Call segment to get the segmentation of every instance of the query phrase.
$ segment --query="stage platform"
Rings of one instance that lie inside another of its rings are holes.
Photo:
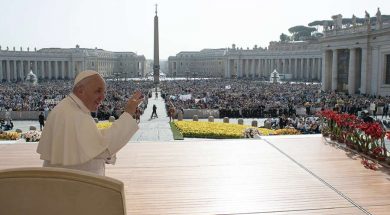
[[[381,168],[377,171],[366,169],[360,162],[360,158],[326,143],[320,135],[301,135],[297,136],[272,136],[254,140],[245,139],[237,140],[199,140],[155,142],[131,142],[119,152],[116,166],[107,166],[106,175],[124,181],[128,214],[270,214],[283,215],[324,214],[373,214],[384,215],[390,213],[390,176],[388,170]],[[37,144],[1,144],[0,149],[0,169],[24,167],[42,166],[36,151]]]

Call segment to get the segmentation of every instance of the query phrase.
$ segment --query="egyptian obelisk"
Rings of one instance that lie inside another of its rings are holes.
[[[158,22],[157,9],[157,5],[156,3],[156,8],[154,20],[154,59],[153,68],[154,84],[157,86],[159,83],[159,72],[160,68],[159,61],[159,43],[158,26]]]

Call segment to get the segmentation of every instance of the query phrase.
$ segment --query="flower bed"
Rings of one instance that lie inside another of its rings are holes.
[[[384,139],[386,135],[385,130],[379,122],[365,122],[354,115],[345,114],[341,114],[328,110],[320,112],[323,121],[322,124],[322,133],[324,137],[330,136],[331,140],[343,145],[353,150],[367,158],[368,157],[377,161],[389,161],[389,154],[386,148]],[[367,160],[364,160],[363,164],[367,163]],[[390,134],[386,137],[390,138]]]
[[[243,136],[242,132],[247,126],[235,124],[222,123],[212,122],[205,122],[183,121],[176,121],[175,124],[176,126],[183,135],[185,137],[209,138],[214,138],[218,139],[225,138],[242,138]]]
[[[112,122],[100,122],[96,124],[98,129],[102,129],[109,128],[112,124]]]
[[[1,132],[0,135],[0,140],[16,140],[20,138],[20,134],[16,132]]]
[[[28,142],[37,142],[40,140],[41,134],[42,132],[34,130],[31,130],[24,133],[18,133],[13,131],[1,132],[0,135],[0,141],[3,140],[17,140],[21,138],[25,139],[27,143]],[[113,124],[110,122],[99,122],[101,123],[97,123],[97,127],[100,129],[108,128]]]
[[[232,124],[226,123],[210,122],[188,121],[175,121],[174,124],[183,135],[185,137],[208,138],[223,139],[227,139],[242,138],[246,137],[253,138],[259,134],[252,129],[257,129],[260,135],[266,136],[270,135],[291,134],[299,134],[299,131],[292,129],[284,129],[274,130],[262,128],[255,128],[247,125]]]
[[[41,136],[41,132],[39,131],[33,130],[29,130],[31,131],[28,131],[22,134],[22,136],[26,141],[27,142],[38,142],[40,140]]]
[[[0,140],[12,140],[25,139],[26,142],[37,142],[39,141],[41,136],[41,131],[31,130],[24,133],[12,132],[4,132],[0,133]]]

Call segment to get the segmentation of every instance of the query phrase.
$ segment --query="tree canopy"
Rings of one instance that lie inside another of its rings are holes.
[[[286,42],[290,40],[288,35],[287,35],[283,33],[280,35],[280,41],[282,42]]]
[[[302,26],[304,25],[298,25],[300,26],[295,26],[288,29],[288,30],[292,35],[292,39],[293,41],[304,40],[309,39],[311,37],[311,33],[314,31],[316,31],[316,28],[312,27]]]

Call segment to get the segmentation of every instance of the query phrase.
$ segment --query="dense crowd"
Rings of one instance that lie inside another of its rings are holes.
[[[375,116],[379,110],[387,117],[390,101],[389,97],[370,97],[362,95],[350,95],[343,93],[326,93],[321,91],[321,85],[317,83],[274,83],[246,80],[198,79],[196,80],[184,80],[164,81],[160,83],[160,88],[167,105],[167,110],[174,108],[182,111],[186,109],[218,109],[220,117],[243,118],[275,118],[286,117],[289,121],[294,116],[298,117],[297,108],[304,108],[308,116],[315,114],[314,110],[325,109],[331,109],[356,115],[361,110],[369,110],[371,114]],[[71,92],[72,81],[51,81],[49,82],[42,82],[35,86],[24,84],[4,83],[0,84],[0,111],[10,110],[17,111],[49,111],[62,99]],[[117,116],[122,110],[124,103],[135,90],[141,90],[146,97],[146,101],[142,104],[140,112],[147,107],[147,98],[156,92],[152,81],[107,81],[107,90],[106,97],[97,114],[98,119],[106,119],[111,115]],[[302,119],[305,123],[307,119]]]
[[[220,117],[228,117],[239,118],[237,117],[252,118],[279,117],[283,115],[292,116],[298,108],[305,108],[307,116],[314,114],[314,109],[334,109],[343,112],[354,114],[365,109],[370,110],[375,114],[380,106],[383,110],[388,109],[390,101],[390,97],[370,97],[362,95],[350,95],[343,93],[326,93],[321,91],[321,85],[317,83],[275,83],[245,80],[238,80],[208,79],[207,80],[173,81],[161,83],[162,94],[167,101],[171,102],[176,107],[187,109],[219,109]]]
[[[73,83],[72,81],[49,81],[47,82],[41,82],[37,85],[33,85],[20,83],[17,84],[13,83],[2,83],[0,86],[0,111],[49,111],[60,101],[71,92]],[[121,112],[128,98],[132,95],[135,90],[141,90],[144,95],[152,94],[150,91],[153,85],[151,82],[119,81],[107,81],[107,88],[106,97],[98,111],[97,116],[100,119],[106,119],[111,115],[117,115],[117,113]],[[147,105],[147,97],[141,108],[145,109]]]

